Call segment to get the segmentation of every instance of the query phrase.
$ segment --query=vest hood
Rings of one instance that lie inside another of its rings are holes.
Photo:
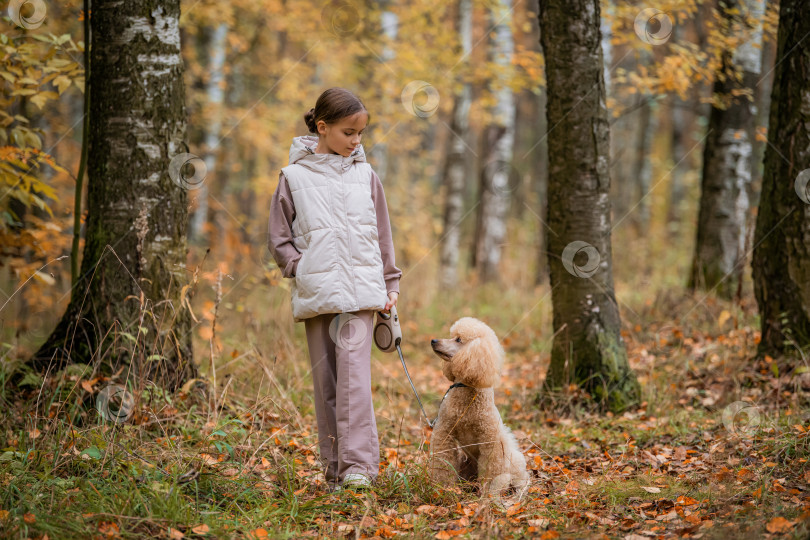
[[[365,153],[362,144],[358,145],[352,154],[347,157],[338,154],[326,153],[328,154],[315,153],[319,140],[318,136],[314,135],[294,136],[290,149],[289,158],[289,164],[296,163],[316,172],[325,173],[334,171],[343,172],[347,170],[355,161],[362,162],[366,162]]]

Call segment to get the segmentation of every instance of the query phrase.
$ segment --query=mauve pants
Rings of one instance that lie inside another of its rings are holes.
[[[373,310],[361,310],[349,313],[332,313],[319,315],[305,319],[305,324],[314,388],[314,400],[317,422],[320,456],[328,482],[341,482],[347,473],[362,473],[373,479],[377,477],[379,468],[379,442],[371,392],[370,364],[372,341]]]

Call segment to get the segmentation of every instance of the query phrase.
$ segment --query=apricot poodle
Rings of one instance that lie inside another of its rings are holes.
[[[521,489],[528,484],[529,478],[524,457],[511,430],[505,426],[494,401],[494,387],[499,383],[504,357],[504,351],[494,331],[481,320],[471,317],[462,317],[451,326],[449,339],[431,339],[431,345],[435,353],[444,361],[442,368],[444,375],[453,383],[441,403],[431,439],[431,458],[429,464],[431,480],[447,485],[458,478],[481,481],[481,494],[495,494],[511,486]]]

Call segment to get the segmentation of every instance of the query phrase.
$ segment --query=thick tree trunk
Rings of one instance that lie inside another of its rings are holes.
[[[514,143],[515,113],[514,97],[511,88],[505,86],[497,91],[493,122],[485,127],[482,139],[482,164],[479,195],[481,202],[477,216],[478,220],[475,249],[476,253],[475,259],[480,284],[498,279],[502,250],[502,244],[506,235],[506,220],[512,191],[515,186],[515,176],[512,172],[512,159]],[[511,0],[499,0],[500,11],[490,13],[494,38],[492,44],[493,61],[505,71],[509,69],[514,48],[512,32],[510,28],[508,15],[511,11]]]
[[[87,233],[77,290],[56,329],[29,362],[36,370],[59,369],[68,363],[81,362],[112,371],[129,364],[132,376],[173,388],[197,372],[192,360],[190,314],[182,302],[182,289],[189,280],[185,267],[186,259],[187,194],[181,176],[170,177],[170,160],[184,151],[186,124],[182,62],[178,26],[181,1],[122,2],[115,0],[96,0],[93,4],[92,19],[90,136]],[[135,340],[124,339],[124,332]]]
[[[715,99],[727,102],[729,106],[722,108],[713,103],[709,120],[708,133],[704,150],[701,197],[697,231],[697,239],[688,288],[714,290],[718,296],[729,299],[736,293],[741,279],[745,256],[753,150],[755,104],[745,96],[733,96],[732,92],[745,88],[755,88],[760,72],[760,46],[762,33],[760,28],[752,32],[750,39],[733,51],[725,51],[722,66],[716,75],[714,86]],[[739,11],[749,11],[760,20],[762,13],[762,0],[729,0],[724,15],[729,36],[742,32]],[[743,74],[741,82],[734,75],[735,68],[741,70]]]
[[[782,0],[780,7],[776,63],[771,100],[768,139],[769,143],[765,151],[763,184],[754,237],[753,269],[754,289],[761,317],[760,352],[774,354],[810,345],[810,120],[810,50],[803,41],[810,32],[810,2],[806,0]]]
[[[640,401],[640,386],[628,364],[625,346],[620,334],[620,319],[613,288],[611,257],[611,226],[609,192],[609,137],[600,35],[600,6],[597,0],[541,0],[539,17],[545,58],[548,93],[547,120],[549,126],[555,126],[549,137],[548,223],[554,234],[549,234],[549,260],[552,294],[554,340],[549,371],[544,384],[547,393],[571,383],[582,385],[601,405],[618,412]]]

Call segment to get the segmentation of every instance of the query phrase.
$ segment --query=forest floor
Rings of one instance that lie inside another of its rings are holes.
[[[618,415],[597,414],[584,394],[573,389],[552,408],[540,409],[533,404],[548,361],[548,339],[524,330],[504,340],[508,360],[495,397],[505,422],[512,428],[527,459],[532,481],[527,490],[494,499],[481,499],[475,485],[433,486],[423,472],[432,432],[424,425],[396,354],[374,353],[373,378],[381,452],[381,473],[373,488],[328,494],[317,458],[316,431],[305,351],[294,341],[267,354],[255,347],[232,355],[243,367],[240,376],[263,381],[249,393],[233,376],[221,375],[215,396],[197,379],[173,396],[152,388],[133,388],[134,408],[124,423],[104,421],[93,408],[106,385],[121,381],[92,374],[79,364],[45,378],[27,377],[21,393],[4,382],[0,460],[0,537],[9,538],[262,538],[306,537],[387,538],[403,535],[425,538],[523,538],[596,537],[636,539],[663,538],[806,538],[810,532],[810,412],[810,372],[801,358],[754,358],[759,337],[751,302],[738,306],[707,300],[700,310],[691,310],[695,299],[670,295],[649,302],[623,330],[631,364],[643,384],[645,401],[639,409]],[[452,320],[405,325],[407,347],[404,352],[429,414],[434,414],[447,385],[426,345],[431,337],[442,337]],[[664,313],[683,315],[678,324],[664,324]]]

